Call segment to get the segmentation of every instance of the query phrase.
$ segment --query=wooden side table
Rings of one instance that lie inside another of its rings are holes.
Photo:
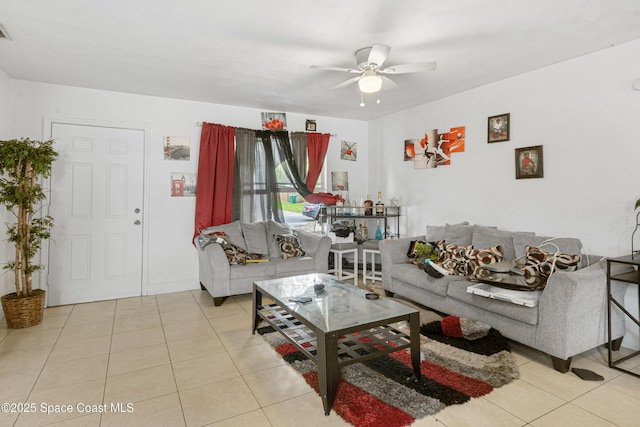
[[[614,280],[632,284],[637,286],[638,290],[639,305],[640,307],[640,254],[636,254],[613,258],[607,258],[607,320],[608,346],[608,359],[609,367],[628,373],[640,378],[640,374],[628,370],[617,366],[621,363],[640,354],[640,350],[634,352],[617,360],[613,360],[612,350],[615,344],[619,347],[620,343],[612,344],[611,318],[612,308],[612,304],[617,307],[640,328],[640,320],[628,311],[624,306],[624,301],[618,301],[613,296],[611,290],[611,281]],[[611,265],[615,263],[634,266],[634,271],[613,275],[611,273]]]

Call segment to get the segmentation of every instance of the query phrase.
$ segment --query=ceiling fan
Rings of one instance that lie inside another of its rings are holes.
[[[396,65],[388,66],[382,69],[382,66],[386,60],[391,48],[382,44],[375,44],[372,46],[359,49],[355,53],[357,68],[347,68],[328,66],[323,66],[311,65],[312,68],[334,71],[339,71],[357,74],[360,74],[343,82],[334,87],[334,89],[342,88],[357,82],[362,93],[374,93],[379,91],[383,88],[389,90],[397,88],[397,84],[388,77],[386,75],[422,72],[436,69],[436,62],[430,62]]]

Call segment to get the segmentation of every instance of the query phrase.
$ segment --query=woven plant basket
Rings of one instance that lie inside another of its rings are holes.
[[[15,293],[5,295],[0,298],[6,322],[8,328],[15,329],[27,328],[41,323],[43,315],[45,298],[45,291],[40,289],[35,289],[32,296],[17,298]]]

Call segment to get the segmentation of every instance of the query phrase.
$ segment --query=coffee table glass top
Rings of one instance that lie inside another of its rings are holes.
[[[398,316],[405,316],[418,311],[388,298],[373,300],[365,298],[368,292],[355,286],[341,281],[331,275],[325,274],[309,274],[305,275],[254,282],[264,295],[274,297],[279,304],[283,305],[324,332],[336,331],[371,322],[377,322]],[[307,303],[298,303],[289,300],[300,297],[307,297],[312,299]],[[325,285],[323,291],[315,292],[314,287],[317,283]]]

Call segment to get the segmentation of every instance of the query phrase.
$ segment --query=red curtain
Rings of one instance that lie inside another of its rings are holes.
[[[201,230],[210,226],[225,224],[231,222],[235,150],[234,146],[235,128],[211,123],[203,123],[200,144],[196,197],[195,227],[194,238],[198,235]]]
[[[306,178],[307,188],[313,193],[323,166],[324,161],[328,147],[330,136],[330,134],[308,133],[307,136],[308,171]]]

